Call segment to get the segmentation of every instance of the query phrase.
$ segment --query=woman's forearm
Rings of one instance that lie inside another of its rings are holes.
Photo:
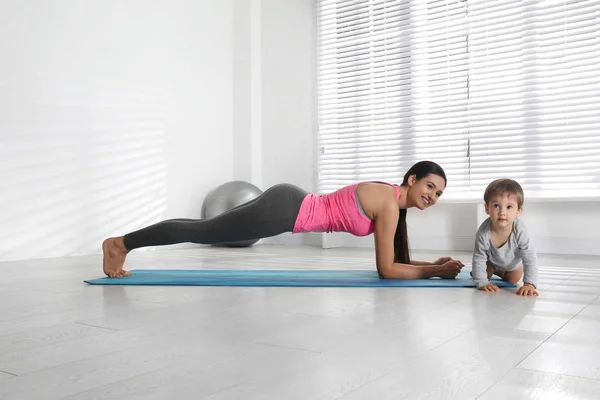
[[[411,264],[413,265],[422,266],[428,266],[433,265],[433,263],[425,261],[411,260]]]
[[[379,273],[382,278],[389,279],[425,279],[437,276],[439,276],[439,266],[435,265],[430,265],[420,266],[409,264],[394,263],[390,267],[380,270]]]

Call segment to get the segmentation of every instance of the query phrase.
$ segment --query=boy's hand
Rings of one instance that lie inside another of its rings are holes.
[[[517,290],[516,293],[517,295],[526,296],[538,296],[539,294],[534,286],[526,283]]]
[[[487,292],[499,292],[500,290],[500,288],[492,283],[488,283],[488,284],[479,288],[479,290]]]

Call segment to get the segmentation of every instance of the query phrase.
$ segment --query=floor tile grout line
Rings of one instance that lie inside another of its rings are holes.
[[[93,359],[99,356],[93,355],[95,356],[89,356],[79,359],[60,364],[47,367],[27,372],[17,376],[26,376],[32,374],[38,373],[42,371],[51,370],[56,368],[60,368],[66,365],[74,364]],[[148,343],[144,344],[136,344],[132,346],[125,349],[115,350],[104,353],[99,357],[109,356],[120,353],[120,352],[127,351],[148,345]],[[120,332],[119,330],[115,332]]]
[[[208,397],[225,391],[236,387],[238,386],[242,386],[244,384],[242,383],[237,383],[232,385],[231,385],[214,391],[205,395],[205,396],[200,397],[198,400],[204,399]]]
[[[599,295],[592,300],[584,307],[578,312],[569,319],[545,339],[537,346],[533,349],[520,360],[516,363],[514,367],[509,370],[487,388],[487,389],[475,398],[478,399],[492,388],[512,371],[516,369],[522,369],[518,366],[532,354],[550,339],[557,333],[566,325],[576,317],[600,297]],[[538,372],[543,372],[542,370]]]
[[[324,352],[320,351],[305,349],[295,347],[272,344],[258,341],[253,341],[252,343],[263,346],[292,350],[301,351],[301,352],[305,352],[317,355],[318,354],[324,354]]]
[[[90,307],[86,305],[84,306],[78,306],[74,308],[70,309],[66,309],[56,312],[50,312],[50,314],[60,314],[65,313],[67,314],[74,311],[82,311],[88,308],[107,308],[101,305],[94,305]],[[11,318],[4,320],[0,320],[0,324],[11,322],[17,322],[33,318],[36,315],[32,315],[20,316],[16,318]],[[167,303],[160,303],[148,301],[134,299],[135,302],[144,303],[155,305],[161,305],[165,306]],[[42,303],[43,304],[49,304],[58,303],[69,300],[61,300],[56,302]],[[58,325],[50,325],[39,329],[45,329],[53,327]],[[13,333],[7,334],[0,334],[0,336],[9,335]],[[41,304],[36,305],[31,305],[32,308]],[[23,306],[26,307],[31,307],[29,306]],[[37,328],[33,330],[38,330]]]
[[[131,376],[126,378],[107,383],[94,387],[72,394],[58,398],[57,400],[73,397],[75,395],[79,396],[79,395],[106,387],[123,382],[128,380],[137,378],[152,374],[162,370],[172,368],[172,367],[182,365],[186,363],[186,361],[181,361],[174,364],[156,369],[147,371],[140,374]],[[208,394],[202,397],[203,398],[238,385],[238,384],[226,388],[220,389],[214,392]]]
[[[68,340],[64,342],[57,341],[50,344],[41,344],[16,350],[11,350],[7,352],[0,353],[0,357],[13,354],[15,353],[19,353],[38,349],[46,347],[70,343],[76,340],[88,339],[96,337],[101,335],[115,332],[119,332],[118,330],[107,328],[100,327],[91,325],[81,324],[87,326],[102,329],[108,332],[100,332],[88,336],[84,336],[72,339],[73,340]],[[11,372],[1,371],[2,372],[10,373]],[[76,325],[80,323],[75,322]],[[36,372],[35,370],[31,372]]]
[[[595,382],[600,382],[600,379],[593,378],[575,375],[571,374],[542,371],[528,368],[516,367],[512,369],[523,371],[535,372],[554,375],[559,376],[565,376],[575,378],[583,379]]]
[[[22,334],[31,332],[35,332],[44,330],[51,329],[65,325],[74,324],[86,325],[92,327],[100,328],[103,329],[114,330],[114,329],[82,323],[77,321],[71,321],[73,320],[67,322],[54,324],[37,328],[21,331],[17,331],[9,333],[0,333],[0,339],[4,336],[10,336],[18,334],[22,335]],[[18,319],[10,320],[0,321],[0,324],[7,322],[21,321]],[[27,318],[31,318],[34,316],[29,316]]]
[[[99,329],[115,332],[121,331],[118,329],[111,328],[95,325],[92,324],[76,321],[74,323],[79,325],[97,328]]]
[[[426,356],[431,352],[451,341],[464,335],[476,329],[476,325],[470,328],[459,334],[428,350],[421,355],[417,357],[406,365],[410,366],[416,363]],[[348,395],[358,390],[367,385],[371,384],[384,377],[392,373],[402,367],[395,367],[397,368],[392,368],[388,371],[372,380],[361,385],[337,398],[336,400],[339,400]]]
[[[415,364],[432,351],[440,347],[453,340],[462,336],[475,329],[476,327],[474,326],[435,346],[429,349],[422,354],[414,358],[408,365]],[[346,396],[365,386],[370,384],[392,373],[400,367],[391,367],[390,370],[371,380],[353,389],[347,393],[345,393],[341,396],[336,398],[336,400],[342,399]]]

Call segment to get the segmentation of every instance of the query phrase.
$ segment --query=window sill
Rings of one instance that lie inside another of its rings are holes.
[[[576,202],[580,203],[587,202],[600,202],[600,190],[588,190],[578,191],[571,189],[563,191],[553,190],[549,190],[534,192],[525,191],[525,203],[536,202],[534,203],[555,202]],[[446,193],[439,199],[438,204],[472,204],[483,203],[483,191],[476,193]]]

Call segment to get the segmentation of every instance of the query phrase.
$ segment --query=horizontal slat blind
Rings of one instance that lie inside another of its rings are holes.
[[[600,186],[600,31],[597,27],[600,10],[599,0],[565,1],[470,0],[466,1],[322,0],[319,7],[319,63],[318,78],[319,130],[319,192],[328,192],[358,180],[382,179],[399,183],[407,169],[416,161],[427,159],[439,162],[447,172],[449,181],[447,192],[481,191],[495,177],[517,178],[526,189],[578,188],[595,189]]]
[[[558,189],[598,189],[600,178],[600,33],[598,27],[600,12],[600,0],[560,1],[468,0],[469,39],[470,171],[472,189],[482,189],[494,178],[505,176],[516,179],[530,191]]]
[[[468,187],[468,162],[467,155],[468,135],[467,46],[466,7],[463,2],[432,1],[428,2],[410,2],[403,0],[351,1],[333,1],[321,1],[319,11],[319,78],[318,83],[319,101],[319,192],[329,192],[347,184],[361,180],[380,179],[400,183],[406,170],[417,160],[431,159],[443,164],[454,187]]]

